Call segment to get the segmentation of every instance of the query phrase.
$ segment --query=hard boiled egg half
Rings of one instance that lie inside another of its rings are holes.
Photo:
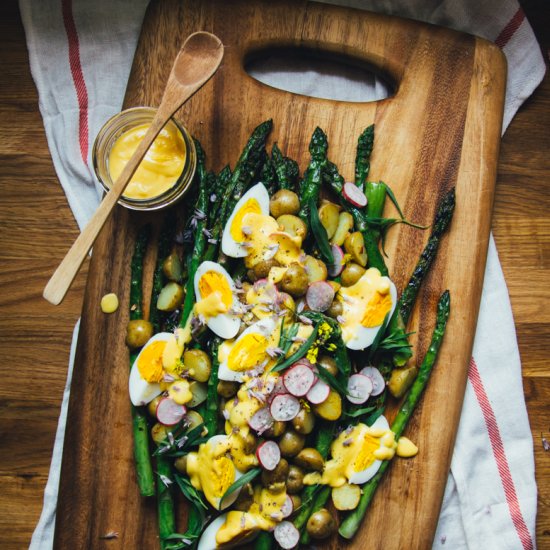
[[[222,238],[222,249],[223,253],[230,257],[239,258],[248,256],[248,248],[243,244],[247,239],[248,235],[243,232],[243,220],[246,215],[251,213],[265,216],[269,215],[269,204],[270,198],[267,190],[262,183],[258,183],[247,191],[237,203],[225,226]]]
[[[218,374],[219,380],[242,382],[247,371],[258,369],[263,370],[271,359],[267,349],[277,346],[279,341],[279,320],[275,315],[260,320],[248,327],[232,344],[226,343],[223,349],[224,353],[220,358],[220,363]]]
[[[206,443],[201,444],[197,452],[192,452],[187,455],[186,469],[192,484],[197,490],[201,490],[208,501],[215,509],[224,509],[232,505],[238,497],[239,490],[234,491],[221,501],[222,497],[230,486],[243,475],[235,466],[232,458],[228,456],[231,449],[231,440],[229,435],[217,435],[208,439]]]
[[[349,349],[358,350],[364,349],[371,345],[386,317],[390,318],[394,311],[397,301],[397,293],[394,283],[386,276],[382,276],[377,268],[369,268],[355,284],[348,287],[341,287],[338,294],[343,310],[341,315],[338,319],[342,328],[342,337],[345,344]]]
[[[163,362],[163,355],[169,342],[175,340],[174,333],[163,332],[156,334],[147,342],[138,355],[131,368],[129,380],[129,390],[131,402],[135,406],[141,406],[147,404],[162,392],[160,384],[164,377]]]
[[[204,531],[199,541],[197,550],[224,550],[237,547],[245,544],[251,540],[258,534],[259,530],[252,516],[244,512],[232,511],[221,515],[214,519],[207,527]]]
[[[240,328],[240,318],[235,312],[238,307],[238,300],[236,296],[236,287],[230,275],[220,264],[209,261],[204,261],[199,266],[194,277],[194,287],[196,299],[195,310],[196,314],[203,317],[208,327],[217,335],[225,339],[231,339],[237,334]]]

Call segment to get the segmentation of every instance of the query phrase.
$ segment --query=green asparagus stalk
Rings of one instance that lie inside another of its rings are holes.
[[[271,158],[276,174],[279,189],[293,190],[297,179],[299,175],[299,169],[297,163],[291,159],[283,156],[276,142],[272,148],[272,154]]]
[[[192,311],[195,299],[194,286],[194,279],[196,271],[201,261],[204,252],[206,239],[205,232],[207,223],[208,207],[209,198],[206,187],[208,182],[205,166],[205,159],[204,152],[198,141],[194,140],[197,151],[197,175],[199,179],[199,191],[196,206],[196,227],[194,230],[195,238],[194,245],[190,260],[188,263],[188,277],[186,285],[186,293],[179,324],[180,327],[184,327]]]
[[[261,531],[254,541],[254,550],[271,550],[273,543],[273,536],[270,532],[266,531]]]
[[[367,198],[366,214],[368,218],[381,218],[383,215],[386,197],[386,185],[382,182],[366,182],[364,186],[364,191]],[[373,240],[378,243],[380,239],[380,231],[372,226],[370,230]]]
[[[312,201],[315,206],[318,202],[322,179],[324,170],[327,164],[327,156],[328,144],[327,137],[321,128],[317,127],[314,131],[310,143],[309,148],[311,159],[300,188],[300,203],[301,207],[298,215],[309,228],[310,216],[310,205]]]
[[[176,532],[175,513],[172,485],[174,481],[172,477],[172,469],[169,457],[158,455],[156,461],[157,473],[159,478],[157,482],[157,508],[161,549],[165,549],[169,543],[165,538]]]
[[[149,432],[146,412],[143,407],[136,407],[131,403],[134,450],[134,456],[138,486],[142,496],[153,496],[155,492],[155,486],[149,448]],[[149,236],[149,227],[144,227],[138,234],[131,263],[130,308],[130,320],[137,320],[142,318],[142,288],[143,260]],[[130,367],[134,362],[138,353],[134,352],[130,354]]]
[[[204,421],[209,436],[215,435],[217,431],[218,401],[217,384],[218,386],[218,370],[219,366],[218,355],[218,348],[220,344],[219,338],[213,338],[210,348],[210,355],[212,359],[212,368],[210,377],[208,381],[206,407]]]
[[[267,154],[263,164],[260,171],[259,181],[262,182],[268,191],[268,193],[271,197],[275,192],[277,187],[276,175],[274,166],[272,161]]]
[[[355,182],[362,190],[367,182],[368,175],[370,170],[370,159],[373,147],[374,139],[374,124],[372,124],[363,131],[358,140],[355,164]]]
[[[408,392],[402,405],[391,427],[397,440],[401,436],[417,405],[426,387],[440,348],[445,330],[450,309],[450,296],[449,291],[445,291],[438,301],[436,323],[429,348],[420,367],[419,373]],[[358,530],[381,479],[389,466],[390,461],[383,461],[379,470],[373,478],[362,487],[362,494],[358,507],[345,518],[340,527],[339,532],[341,536],[350,540]]]

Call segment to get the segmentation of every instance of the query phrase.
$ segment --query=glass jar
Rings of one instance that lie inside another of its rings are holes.
[[[98,179],[107,192],[113,183],[111,176],[109,161],[112,149],[119,138],[127,132],[145,124],[150,124],[157,110],[149,107],[135,107],[123,111],[113,116],[103,125],[94,142],[92,153],[92,159],[95,172]],[[135,210],[156,210],[172,204],[178,200],[184,195],[191,185],[196,168],[196,151],[193,140],[186,128],[179,124],[175,119],[171,118],[165,127],[171,126],[181,135],[185,148],[185,160],[180,176],[170,188],[160,194],[146,198],[134,198],[122,195],[117,202],[123,206]]]

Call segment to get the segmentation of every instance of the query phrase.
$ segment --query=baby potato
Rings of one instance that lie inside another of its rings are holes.
[[[314,282],[326,280],[328,275],[327,268],[324,262],[312,256],[307,255],[304,262],[304,266],[307,274],[309,284]]]
[[[343,305],[340,299],[335,298],[332,302],[325,314],[332,318],[336,319],[338,317],[343,314]]]
[[[298,195],[293,191],[285,189],[281,189],[272,196],[270,200],[270,213],[276,219],[283,215],[288,214],[293,215],[298,213],[300,209],[300,201]]]
[[[396,368],[392,371],[388,385],[388,389],[393,396],[397,398],[401,398],[412,384],[418,372],[418,368],[413,365],[400,368]]]
[[[303,481],[304,477],[304,473],[302,469],[295,465],[290,465],[288,473],[286,480],[286,485],[287,493],[291,494],[296,494],[301,492],[304,486]]]
[[[273,484],[278,483],[285,482],[287,478],[289,471],[289,464],[287,460],[283,458],[281,458],[275,469],[270,471],[263,469],[261,475],[262,484],[267,488]]]
[[[201,414],[194,410],[190,410],[186,412],[185,418],[188,428],[188,429],[192,429],[204,423],[204,420]]]
[[[352,259],[358,264],[364,268],[367,264],[367,254],[365,248],[364,239],[363,234],[357,231],[347,235],[344,242],[344,247],[346,252],[351,255]]]
[[[274,259],[268,260],[262,260],[253,266],[253,270],[252,268],[255,280],[264,279],[262,278],[267,278],[272,267],[277,267],[281,264]]]
[[[298,262],[292,262],[285,272],[281,281],[281,287],[283,291],[294,297],[300,297],[306,293],[308,286],[308,275],[305,269]]]
[[[171,428],[167,426],[160,423],[155,423],[151,429],[151,435],[153,440],[157,445],[161,445],[166,439]]]
[[[332,357],[327,355],[323,355],[318,358],[317,363],[318,366],[323,368],[329,372],[332,376],[336,377],[339,372],[335,359]]]
[[[307,533],[314,539],[323,539],[328,537],[334,533],[336,529],[336,523],[332,515],[324,507],[310,516],[306,526]]]
[[[176,310],[182,303],[184,296],[184,292],[181,285],[173,281],[171,281],[164,286],[159,294],[157,301],[157,308],[162,311],[167,311],[167,312]]]
[[[278,217],[276,221],[281,226],[283,231],[291,235],[300,237],[304,240],[307,234],[307,227],[303,220],[297,216],[290,214],[285,214]]]
[[[135,349],[144,346],[153,334],[153,325],[148,321],[141,319],[130,320],[127,326],[126,343],[130,348]]]
[[[221,396],[227,399],[234,397],[237,393],[240,386],[239,383],[229,381],[219,380],[217,387],[217,393]]]
[[[331,389],[328,397],[322,404],[313,405],[313,411],[320,417],[326,420],[333,421],[339,419],[342,413],[342,402],[340,396],[335,390]]]
[[[274,421],[271,427],[267,429],[263,434],[267,437],[279,437],[285,433],[286,427],[286,422],[280,421]]]
[[[310,447],[302,449],[294,459],[295,464],[300,467],[307,471],[315,471],[322,472],[324,465],[324,461],[321,455],[318,450]]]
[[[340,511],[347,511],[355,509],[359,503],[361,495],[361,490],[359,486],[354,484],[345,484],[341,486],[333,488],[331,494],[333,503],[336,509]]]
[[[147,406],[148,413],[149,413],[151,417],[156,419],[156,411],[158,404],[163,397],[162,395],[159,395],[149,402]]]
[[[186,468],[187,464],[187,457],[186,455],[184,456],[176,457],[178,458],[174,461],[174,465],[177,470],[181,473],[182,473],[186,474],[187,472]]]
[[[192,381],[189,386],[189,390],[190,390],[193,396],[191,400],[187,404],[188,407],[192,408],[197,406],[206,400],[207,396],[207,385],[203,383],[195,381]]]
[[[330,241],[332,245],[333,244],[340,246],[344,244],[345,239],[348,234],[353,228],[353,218],[351,214],[347,212],[341,212],[339,215],[338,225],[334,234]]]
[[[175,251],[172,251],[165,259],[163,262],[162,267],[163,272],[167,279],[171,281],[180,282],[182,278],[182,267],[180,259],[178,255]]]
[[[243,512],[247,512],[252,504],[253,502],[253,489],[251,484],[247,482],[241,489],[237,498],[235,502],[232,506],[232,509]]]
[[[366,271],[363,267],[351,261],[344,269],[341,274],[341,282],[342,286],[349,287],[356,283]]]
[[[303,448],[305,444],[305,437],[293,430],[287,429],[279,439],[278,443],[281,453],[285,457],[293,457],[297,455]]]
[[[340,208],[335,204],[326,200],[321,206],[318,211],[320,220],[327,233],[328,239],[331,239],[334,235],[337,229],[339,221],[339,216]]]
[[[293,317],[296,310],[296,305],[294,300],[290,294],[283,292],[279,292],[279,301],[281,309],[286,309],[287,311],[284,317],[285,324],[293,322]]]
[[[210,377],[211,371],[211,361],[209,355],[201,349],[191,349],[185,351],[183,355],[183,362],[186,370],[190,377],[199,382],[207,382]]]
[[[302,408],[299,412],[297,416],[291,421],[294,428],[297,432],[303,435],[308,435],[313,431],[315,424],[315,415],[309,410]]]

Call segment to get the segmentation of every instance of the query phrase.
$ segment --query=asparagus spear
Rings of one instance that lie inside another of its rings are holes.
[[[272,154],[271,158],[277,178],[279,189],[293,190],[297,179],[299,175],[299,169],[297,163],[293,160],[287,157],[284,157],[276,142],[272,148]]]
[[[197,151],[197,175],[199,179],[199,190],[195,213],[196,226],[194,230],[195,234],[195,238],[193,250],[188,266],[188,277],[186,285],[186,293],[179,324],[180,327],[184,327],[192,311],[195,299],[194,288],[194,279],[196,271],[203,255],[206,241],[205,231],[207,222],[208,204],[209,197],[207,191],[207,185],[208,181],[205,166],[205,157],[204,152],[198,141],[194,140]]]
[[[174,481],[172,477],[172,469],[169,458],[158,455],[156,461],[157,472],[159,479],[157,483],[157,507],[159,527],[159,533],[161,549],[165,549],[169,543],[165,538],[177,531],[176,530],[174,503],[172,485]]]
[[[217,431],[218,398],[217,390],[218,378],[218,369],[219,365],[218,356],[218,348],[220,344],[220,338],[214,338],[211,343],[210,350],[210,355],[212,359],[212,368],[210,377],[208,381],[206,408],[204,418],[204,422],[209,436],[215,435]]]
[[[321,128],[317,127],[314,131],[310,143],[309,148],[311,160],[300,187],[300,201],[301,207],[298,215],[309,228],[310,208],[311,200],[316,205],[318,201],[322,180],[323,172],[327,164],[327,156],[328,144],[327,137]]]
[[[155,492],[155,487],[149,449],[149,432],[146,413],[143,407],[136,407],[131,403],[134,449],[134,455],[138,485],[141,495],[146,496],[152,496]],[[130,305],[130,320],[142,319],[142,288],[143,260],[149,235],[149,227],[145,227],[139,232],[136,242],[131,264]],[[130,367],[134,362],[138,353],[134,352],[130,354]]]
[[[355,182],[362,190],[366,184],[370,168],[370,159],[373,147],[374,139],[374,124],[372,124],[363,131],[358,140],[355,164]]]
[[[436,323],[429,348],[422,363],[417,377],[409,390],[401,407],[391,427],[397,439],[401,436],[427,385],[428,380],[435,363],[445,330],[450,308],[450,292],[446,290],[438,301]],[[345,518],[339,529],[340,536],[350,540],[360,527],[363,518],[384,473],[388,468],[391,461],[383,461],[379,470],[375,476],[362,487],[362,494],[358,507]]]
[[[271,196],[275,193],[277,185],[275,169],[272,160],[266,155],[263,165],[260,170],[259,181],[261,181],[267,189],[270,196]]]

